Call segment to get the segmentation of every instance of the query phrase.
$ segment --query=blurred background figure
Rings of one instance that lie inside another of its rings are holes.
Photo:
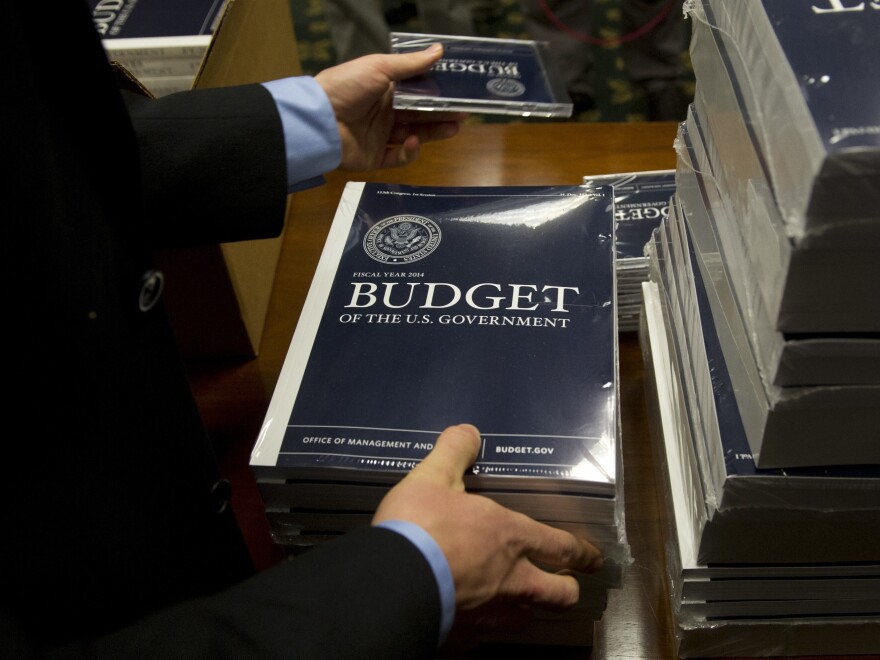
[[[338,63],[368,54],[389,52],[389,21],[386,17],[385,3],[380,0],[323,0],[325,13]],[[421,26],[420,33],[471,36],[476,34],[471,10],[472,0],[415,0],[411,5]]]
[[[596,105],[596,85],[595,48],[619,49],[628,79],[645,96],[647,119],[683,121],[686,117],[687,106],[693,96],[692,73],[687,56],[691,30],[683,15],[683,0],[598,0],[519,0],[526,30],[532,39],[550,42],[550,58],[565,82],[577,113],[591,110]],[[608,29],[602,31],[595,28],[602,23],[599,12],[619,11],[619,35]]]

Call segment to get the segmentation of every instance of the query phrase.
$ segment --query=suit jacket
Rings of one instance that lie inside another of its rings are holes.
[[[85,2],[69,0],[40,8],[26,3],[3,3],[0,12],[0,47],[7,65],[3,109],[3,278],[5,285],[7,418],[10,424],[3,441],[2,534],[0,557],[0,645],[22,653],[67,644],[107,657],[152,654],[187,656],[416,657],[433,653],[439,623],[438,591],[427,563],[413,546],[392,532],[374,528],[280,565],[247,581],[253,570],[230,508],[228,483],[222,479],[192,398],[161,299],[163,279],[150,258],[156,248],[268,237],[281,232],[286,204],[286,168],[280,120],[269,93],[259,85],[200,91],[151,101],[118,91]]]

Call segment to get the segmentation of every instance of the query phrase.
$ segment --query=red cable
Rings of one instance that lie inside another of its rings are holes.
[[[546,0],[538,0],[540,6],[549,21],[561,31],[578,40],[586,43],[601,46],[618,45],[639,38],[659,24],[671,10],[676,3],[676,0],[671,0],[659,10],[657,14],[641,27],[618,38],[600,39],[570,28],[557,17],[547,4]]]

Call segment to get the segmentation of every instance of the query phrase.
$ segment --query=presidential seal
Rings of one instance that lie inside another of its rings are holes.
[[[422,216],[406,215],[397,215],[382,220],[369,229],[363,241],[364,250],[373,259],[383,263],[408,263],[422,259],[435,250],[441,239],[440,228],[435,222]]]
[[[507,78],[495,78],[488,81],[486,85],[487,90],[492,93],[499,96],[510,98],[521,96],[526,90],[525,85],[518,80]]]

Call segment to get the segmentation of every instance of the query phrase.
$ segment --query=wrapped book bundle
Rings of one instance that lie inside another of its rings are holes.
[[[876,129],[880,95],[865,61],[879,47],[865,36],[880,26],[878,12],[832,3],[765,2],[754,0],[734,4],[703,0],[690,4],[693,32],[690,50],[697,81],[695,97],[678,150],[685,155],[678,170],[678,188],[684,213],[706,232],[694,232],[694,240],[715,256],[730,295],[722,300],[730,327],[742,326],[746,342],[738,347],[746,372],[731,374],[751,384],[736,389],[753,456],[760,467],[880,464],[876,433],[880,418],[880,299],[873,290],[880,272],[880,130]],[[786,102],[773,103],[782,92]]]
[[[667,213],[670,198],[675,191],[675,170],[659,170],[628,173],[584,176],[583,185],[596,187],[610,184],[614,190],[614,206],[615,226],[618,332],[637,331],[642,299],[641,284],[648,280],[648,261],[644,251],[653,233]]]
[[[748,283],[754,291],[753,314],[760,313],[768,330],[796,335],[841,336],[873,339],[873,346],[850,349],[863,355],[871,350],[874,365],[860,368],[856,357],[849,361],[856,378],[879,380],[877,365],[880,336],[880,300],[873,288],[880,274],[880,157],[880,89],[874,82],[873,64],[880,56],[880,44],[872,37],[880,31],[880,12],[865,6],[844,7],[843,3],[751,0],[735,3],[702,0],[693,4],[691,55],[698,87],[693,104],[704,133],[707,162],[700,171],[712,174],[733,217],[754,279]]]
[[[734,3],[700,0],[688,5],[693,24],[691,55],[697,81],[695,99],[676,139],[676,188],[666,216],[647,245],[651,281],[643,285],[644,304],[640,331],[659,446],[671,524],[666,551],[668,579],[680,657],[880,653],[880,496],[880,453],[875,436],[880,423],[880,300],[871,290],[880,262],[878,89],[869,70],[879,13],[845,3],[750,0]]]
[[[640,332],[645,358],[660,445],[670,525],[665,549],[669,590],[678,657],[742,657],[763,656],[864,654],[880,652],[880,611],[877,596],[880,579],[880,557],[875,550],[872,560],[846,561],[847,556],[868,557],[871,551],[858,547],[859,540],[877,535],[879,511],[815,508],[824,488],[822,472],[795,476],[793,485],[784,484],[785,473],[742,468],[727,479],[739,480],[740,497],[750,496],[753,504],[736,507],[719,505],[713,484],[702,476],[696,454],[701,448],[695,419],[703,410],[691,413],[686,389],[688,360],[680,357],[669,320],[667,292],[655,281],[645,283],[645,311]],[[800,504],[800,494],[811,489],[813,506]]]
[[[607,563],[574,612],[544,620],[559,642],[588,643],[584,636],[604,609],[606,588],[619,586],[622,568],[631,560],[624,530],[620,441],[612,188],[580,186],[463,187],[451,188],[349,182],[344,190],[251,461],[276,541],[292,548],[304,548],[368,522],[381,497],[429,452],[439,432],[450,423],[469,421],[481,430],[484,445],[475,464],[465,476],[467,488],[540,520],[584,535],[603,550]],[[522,642],[548,639],[536,631],[519,637]]]

